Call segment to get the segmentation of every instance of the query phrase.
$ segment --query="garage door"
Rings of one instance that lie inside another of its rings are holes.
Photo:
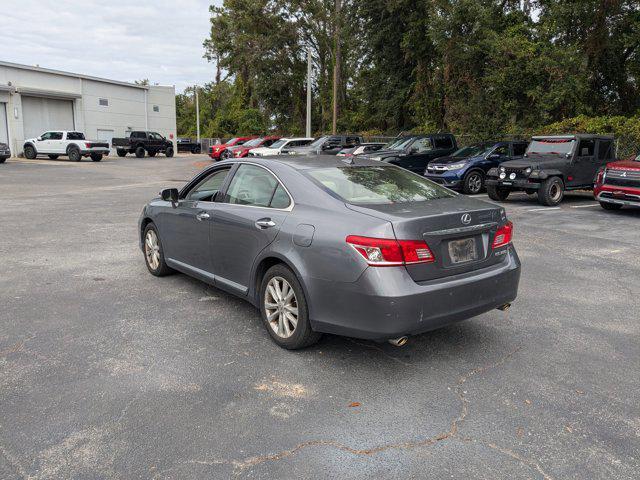
[[[22,96],[22,103],[24,130],[25,138],[31,138],[36,137],[49,130],[74,130],[73,101],[67,100],[37,97]]]
[[[6,103],[0,103],[0,142],[8,144],[8,131],[7,124],[6,107]]]

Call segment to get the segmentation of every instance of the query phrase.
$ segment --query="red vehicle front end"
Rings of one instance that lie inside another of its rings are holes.
[[[615,210],[627,206],[640,206],[640,154],[637,157],[615,162],[609,163],[604,170],[598,173],[594,188],[594,198],[599,201],[602,207],[608,210]]]
[[[242,145],[235,147],[230,150],[235,158],[239,158],[248,157],[249,151],[255,148],[268,147],[274,143],[282,137],[279,136],[268,136],[264,137],[255,138],[249,141]]]
[[[214,160],[220,160],[222,155],[225,150],[241,145],[250,140],[251,140],[257,137],[236,137],[231,139],[225,143],[211,146],[209,154],[210,158]]]

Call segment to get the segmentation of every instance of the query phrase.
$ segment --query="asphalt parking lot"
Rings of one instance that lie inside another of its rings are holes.
[[[523,264],[519,297],[508,312],[493,311],[457,325],[412,338],[404,348],[326,335],[318,345],[302,351],[286,351],[274,346],[251,305],[181,274],[158,279],[148,273],[137,245],[137,220],[143,205],[163,187],[179,186],[209,162],[203,155],[172,158],[108,158],[99,163],[38,160],[0,164],[0,259],[0,478],[136,478],[179,479],[202,478],[588,478],[637,479],[640,469],[639,344],[640,268],[640,209],[605,213],[587,193],[571,194],[559,208],[545,208],[522,193],[504,205],[515,226],[515,244]]]

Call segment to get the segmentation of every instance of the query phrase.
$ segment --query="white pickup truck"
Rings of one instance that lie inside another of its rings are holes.
[[[47,155],[51,159],[56,159],[60,156],[68,156],[71,161],[79,161],[84,157],[90,157],[95,162],[99,162],[104,156],[109,154],[109,144],[105,142],[86,140],[84,134],[80,132],[70,131],[50,131],[43,133],[40,137],[25,140],[23,147],[25,157],[29,159],[34,159],[40,154]]]

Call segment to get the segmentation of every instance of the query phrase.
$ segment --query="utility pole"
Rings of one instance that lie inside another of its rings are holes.
[[[307,52],[307,89],[306,122],[306,137],[311,137],[311,115],[312,93],[312,58],[311,49],[312,48],[308,47]]]
[[[196,115],[197,131],[197,143],[201,142],[200,141],[200,123],[199,104],[198,91],[198,87],[196,84],[194,88],[195,96]]]
[[[341,54],[340,47],[340,37],[341,15],[341,0],[335,0],[335,13],[336,21],[334,37],[334,60],[333,83],[333,115],[332,132],[335,136],[337,132],[338,102],[338,97],[340,73]]]

